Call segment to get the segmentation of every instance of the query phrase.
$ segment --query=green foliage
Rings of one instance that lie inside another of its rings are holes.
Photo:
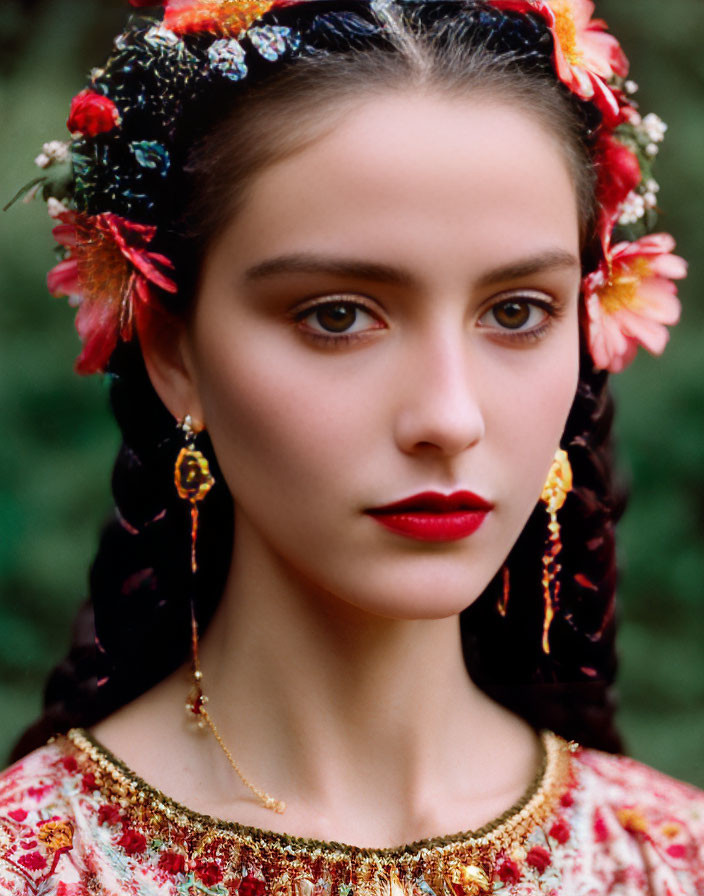
[[[704,8],[700,0],[638,0],[637,6],[620,0],[597,0],[597,10],[619,35],[632,62],[644,111],[659,111],[671,128],[656,169],[667,213],[662,226],[676,235],[681,253],[693,261],[690,279],[680,289],[686,313],[662,360],[642,356],[614,382],[618,403],[617,443],[622,468],[633,493],[620,530],[621,582],[621,721],[633,756],[704,786],[704,736],[704,549],[704,381],[698,338],[704,320],[703,273],[696,261],[704,256],[701,198],[704,194],[704,109],[702,105]],[[0,756],[39,709],[41,689],[48,670],[66,652],[72,616],[86,589],[86,572],[96,546],[100,524],[110,510],[109,473],[118,442],[101,382],[76,378],[71,368],[79,347],[66,302],[47,297],[44,278],[54,259],[44,204],[18,205],[0,218],[0,404],[3,424],[0,442],[0,674]],[[63,137],[69,100],[83,85],[84,73],[103,59],[128,5],[117,0],[47,0],[28,22],[17,3],[5,3],[0,21],[14,54],[0,76],[0,197],[2,204],[37,173],[31,162],[45,140]]]

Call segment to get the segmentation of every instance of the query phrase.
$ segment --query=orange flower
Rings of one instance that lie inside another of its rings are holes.
[[[667,234],[654,234],[633,242],[623,242],[605,249],[605,258],[597,270],[586,278],[584,282],[590,352],[597,368],[619,373],[630,363],[640,344],[653,354],[662,354],[669,337],[666,327],[679,321],[681,309],[676,286],[672,281],[686,276],[687,264],[683,259],[670,253],[675,247],[675,240]]]
[[[76,327],[84,346],[75,366],[79,373],[91,373],[104,370],[119,337],[126,341],[132,338],[134,316],[141,308],[154,303],[152,286],[175,293],[177,286],[163,271],[174,269],[171,261],[164,256],[145,249],[157,233],[155,227],[133,223],[112,213],[90,216],[69,211],[59,216],[62,223],[53,229],[54,238],[69,250],[68,257],[50,271],[47,280],[49,291],[54,295],[68,295],[71,304],[77,306]]]
[[[271,8],[279,4],[280,0],[167,0],[164,15],[164,26],[178,34],[198,32],[208,32],[221,37],[236,37]]]

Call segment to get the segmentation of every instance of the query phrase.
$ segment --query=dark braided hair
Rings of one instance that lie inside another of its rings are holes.
[[[343,12],[334,0],[278,8],[266,14],[261,22],[296,29],[300,42],[293,59],[285,52],[274,64],[250,48],[246,53],[247,79],[232,82],[201,64],[207,45],[201,35],[191,36],[178,53],[147,38],[144,23],[134,25],[92,87],[119,100],[123,123],[119,139],[109,133],[83,140],[77,151],[75,199],[80,210],[93,214],[107,207],[127,217],[159,225],[155,247],[174,260],[179,291],[169,308],[183,314],[195,295],[202,260],[214,236],[235,211],[247,180],[277,157],[290,151],[320,125],[320,107],[331,111],[344,95],[359,95],[366,85],[391,87],[424,82],[451,92],[483,91],[530,109],[561,141],[579,200],[586,270],[591,264],[595,209],[592,151],[600,114],[592,104],[578,100],[553,76],[551,33],[541,17],[502,11],[482,2],[413,2],[399,6],[406,38],[388,35],[367,3],[351,1]],[[198,441],[219,481],[202,506],[197,581],[191,585],[188,554],[189,518],[173,487],[173,465],[180,443],[173,420],[151,387],[137,343],[119,344],[110,360],[111,402],[123,439],[112,476],[116,513],[104,530],[90,576],[90,598],[78,612],[71,651],[48,679],[44,715],[21,738],[12,754],[15,759],[44,742],[51,734],[94,723],[144,692],[187,660],[189,648],[189,592],[194,586],[197,617],[202,630],[214,614],[228,575],[233,531],[233,500],[222,480],[207,435]],[[472,678],[492,696],[538,727],[547,727],[589,746],[615,751],[622,747],[614,725],[611,689],[616,669],[614,598],[616,574],[613,528],[623,509],[623,497],[612,482],[610,436],[613,410],[605,373],[597,372],[583,347],[578,389],[562,440],[573,465],[575,487],[560,515],[563,534],[560,612],[552,625],[550,656],[541,650],[542,617],[541,560],[546,538],[546,513],[538,505],[500,572],[460,619],[467,667]],[[507,576],[511,586],[506,618],[496,609]]]

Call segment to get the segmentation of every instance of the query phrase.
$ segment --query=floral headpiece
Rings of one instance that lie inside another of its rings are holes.
[[[172,134],[179,106],[215,80],[237,82],[250,76],[250,68],[296,55],[301,45],[301,34],[266,15],[313,0],[128,0],[133,7],[163,6],[163,19],[138,23],[115,40],[115,51],[105,68],[92,71],[90,85],[73,99],[67,124],[72,141],[47,143],[35,162],[46,172],[26,189],[29,197],[41,191],[57,224],[53,232],[64,257],[47,277],[50,292],[66,296],[77,309],[76,325],[84,347],[75,367],[83,374],[104,370],[119,339],[132,338],[134,320],[149,307],[160,307],[164,294],[177,292],[172,261],[152,248],[161,226],[157,211],[172,162]],[[628,78],[628,60],[603,21],[595,18],[592,0],[482,0],[481,6],[539,22],[552,36],[552,63],[557,77],[577,99],[597,109],[600,122],[593,136],[593,153],[597,174],[599,263],[583,280],[588,343],[596,368],[619,372],[633,359],[639,345],[658,355],[669,340],[666,326],[677,323],[681,311],[674,280],[686,276],[686,262],[672,253],[675,241],[667,234],[655,233],[658,187],[651,168],[667,127],[654,113],[642,117],[634,98],[638,86]],[[393,0],[370,0],[378,19],[391,28]],[[149,73],[152,90],[146,89],[139,73]],[[124,122],[138,120],[141,133]],[[415,0],[396,0],[402,6]]]

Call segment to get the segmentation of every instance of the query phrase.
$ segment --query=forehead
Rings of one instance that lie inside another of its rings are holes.
[[[332,126],[298,152],[260,171],[251,183],[244,203],[223,239],[230,249],[253,258],[273,251],[325,251],[378,256],[393,254],[397,260],[417,266],[464,263],[498,264],[508,256],[558,247],[578,254],[579,232],[576,192],[559,141],[527,112],[488,98],[462,99],[430,94],[391,93],[359,101],[338,113]]]

